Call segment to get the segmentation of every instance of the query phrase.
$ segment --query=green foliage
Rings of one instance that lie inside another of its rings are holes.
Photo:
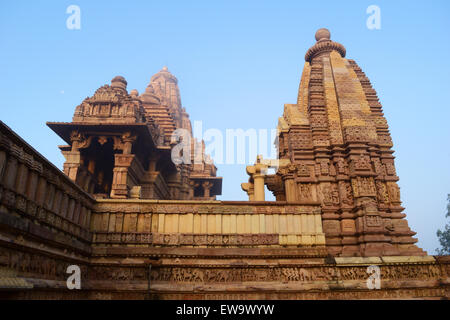
[[[446,224],[445,227],[444,231],[439,230],[437,231],[437,235],[439,239],[441,245],[441,249],[436,249],[437,254],[442,255],[449,255],[450,253],[450,224]],[[450,217],[450,195],[449,193],[447,201],[448,200],[446,217]]]

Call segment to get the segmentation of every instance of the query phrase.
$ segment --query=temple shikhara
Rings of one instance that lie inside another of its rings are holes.
[[[119,75],[76,106],[71,122],[50,122],[46,123],[66,144],[59,147],[65,158],[63,170],[58,169],[4,124],[0,122],[0,298],[28,299],[350,299],[449,298],[450,256],[430,256],[416,245],[415,232],[409,228],[401,201],[389,127],[377,95],[369,80],[354,60],[347,59],[344,45],[331,40],[328,29],[319,29],[316,34],[316,43],[307,51],[296,103],[281,106],[277,127],[278,159],[257,158],[255,164],[245,168],[250,178],[240,186],[248,194],[249,201],[220,201],[215,198],[222,194],[222,180],[210,156],[205,153],[205,143],[193,138],[189,116],[181,101],[177,78],[165,67],[153,76],[142,95],[136,90],[128,91],[126,80]],[[68,289],[69,266],[79,267],[81,288]],[[191,161],[175,162],[172,157],[181,143],[187,146],[182,150]],[[264,192],[266,186],[274,195],[276,201],[265,201]],[[375,276],[381,280],[376,288],[367,283]]]
[[[66,160],[64,164],[64,172],[87,192],[98,198],[124,199],[129,198],[179,200],[215,200],[215,196],[221,193],[221,178],[216,176],[216,168],[202,152],[194,160],[195,148],[200,148],[203,152],[203,143],[191,140],[192,163],[176,166],[171,159],[171,148],[177,144],[179,139],[173,139],[175,130],[184,129],[192,136],[191,124],[187,113],[181,106],[180,96],[176,78],[164,67],[161,71],[153,76],[144,93],[139,97],[137,90],[127,91],[127,82],[121,75],[112,79],[111,84],[99,88],[92,97],[86,98],[76,109],[71,123],[51,122],[47,124],[69,145],[59,146]]]

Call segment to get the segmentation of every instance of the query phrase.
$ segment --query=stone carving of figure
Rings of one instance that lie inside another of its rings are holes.
[[[309,184],[300,184],[300,195],[301,199],[306,200],[312,199],[312,197],[311,188]]]
[[[386,187],[381,181],[377,181],[376,186],[377,184],[377,192],[378,200],[382,203],[387,203],[389,202],[389,198],[387,193],[386,191]]]
[[[344,159],[339,157],[336,163],[337,170],[338,174],[347,174],[347,165]]]
[[[388,188],[389,190],[389,195],[391,199],[391,201],[396,202],[400,201],[400,192],[399,188],[397,184],[393,183],[394,184],[390,184]]]
[[[332,203],[335,205],[338,205],[339,203],[339,193],[335,184],[334,186],[333,184],[331,194],[332,199]]]
[[[323,201],[325,205],[331,205],[333,203],[332,200],[331,190],[329,186],[323,186],[322,189]]]

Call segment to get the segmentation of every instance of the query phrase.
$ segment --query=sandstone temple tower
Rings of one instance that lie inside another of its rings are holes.
[[[191,139],[192,132],[190,118],[181,103],[178,81],[165,67],[153,76],[141,96],[135,89],[128,92],[126,80],[120,75],[77,105],[71,122],[51,122],[47,123],[67,144],[59,147],[66,160],[62,171],[53,165],[2,122],[0,122],[0,298],[17,299],[235,299],[384,299],[417,298],[449,299],[450,256],[431,256],[416,246],[401,204],[390,134],[377,96],[368,79],[355,62],[346,58],[345,46],[331,40],[329,31],[321,28],[316,34],[316,43],[307,51],[296,104],[286,104],[278,123],[278,159],[264,159],[259,156],[255,164],[246,168],[250,178],[242,187],[248,194],[250,201],[218,201],[216,196],[221,194],[222,178],[217,176],[217,169],[205,152],[204,142]],[[80,268],[81,283],[79,289],[71,290],[67,287],[68,266]],[[193,161],[178,163],[171,156],[179,143],[184,143],[183,156]],[[380,285],[376,288],[368,286],[368,278],[376,269]],[[264,201],[264,185],[273,192],[277,201]],[[268,174],[268,168],[275,168],[274,174]]]
[[[204,153],[203,144],[192,139],[192,163],[176,165],[171,159],[171,150],[176,141],[171,141],[174,130],[183,129],[192,137],[191,124],[186,110],[182,108],[177,79],[164,67],[161,71],[154,75],[144,93],[139,97],[137,89],[127,93],[127,81],[120,75],[111,80],[111,84],[100,87],[92,97],[86,98],[76,109],[71,123],[49,122],[48,125],[69,145],[59,146],[65,158],[64,172],[86,191],[93,194],[97,198],[120,198],[165,199],[198,199],[211,200],[221,193],[221,178],[216,176],[216,168]],[[194,148],[200,148],[199,156],[194,160]]]
[[[265,183],[279,201],[302,203],[320,202],[322,223],[328,250],[332,255],[348,256],[359,255],[365,256],[386,255],[425,255],[423,251],[413,244],[418,241],[412,237],[415,233],[409,229],[401,203],[394,162],[391,137],[377,96],[368,79],[353,59],[345,59],[346,51],[343,45],[330,40],[330,32],[326,29],[319,29],[316,34],[316,43],[307,51],[296,104],[285,104],[283,116],[278,121],[279,161],[277,174],[265,176]],[[255,180],[251,174],[250,185],[245,185],[246,190],[257,188],[251,184]]]

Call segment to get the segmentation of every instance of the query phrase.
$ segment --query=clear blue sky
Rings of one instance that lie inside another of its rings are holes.
[[[62,141],[45,125],[45,121],[70,121],[75,107],[87,96],[119,74],[127,78],[129,90],[135,88],[143,92],[152,75],[166,65],[179,80],[182,102],[193,120],[203,120],[203,128],[230,128],[274,128],[285,103],[295,103],[305,52],[314,42],[314,33],[320,26],[330,29],[332,39],[343,44],[347,50],[347,57],[355,60],[369,77],[381,100],[392,134],[403,203],[411,228],[418,233],[419,245],[432,254],[438,245],[436,230],[445,226],[446,193],[450,193],[450,131],[449,127],[450,75],[449,48],[450,6],[448,1],[138,1],[11,1],[0,3],[0,91],[0,118],[51,161],[62,169],[63,158],[57,147]],[[247,180],[244,165],[221,165],[218,172],[224,179],[222,199],[246,199],[239,184]],[[373,3],[381,8],[381,30],[369,30],[366,26],[366,8]],[[66,29],[66,8],[73,3],[81,8],[81,30]]]

